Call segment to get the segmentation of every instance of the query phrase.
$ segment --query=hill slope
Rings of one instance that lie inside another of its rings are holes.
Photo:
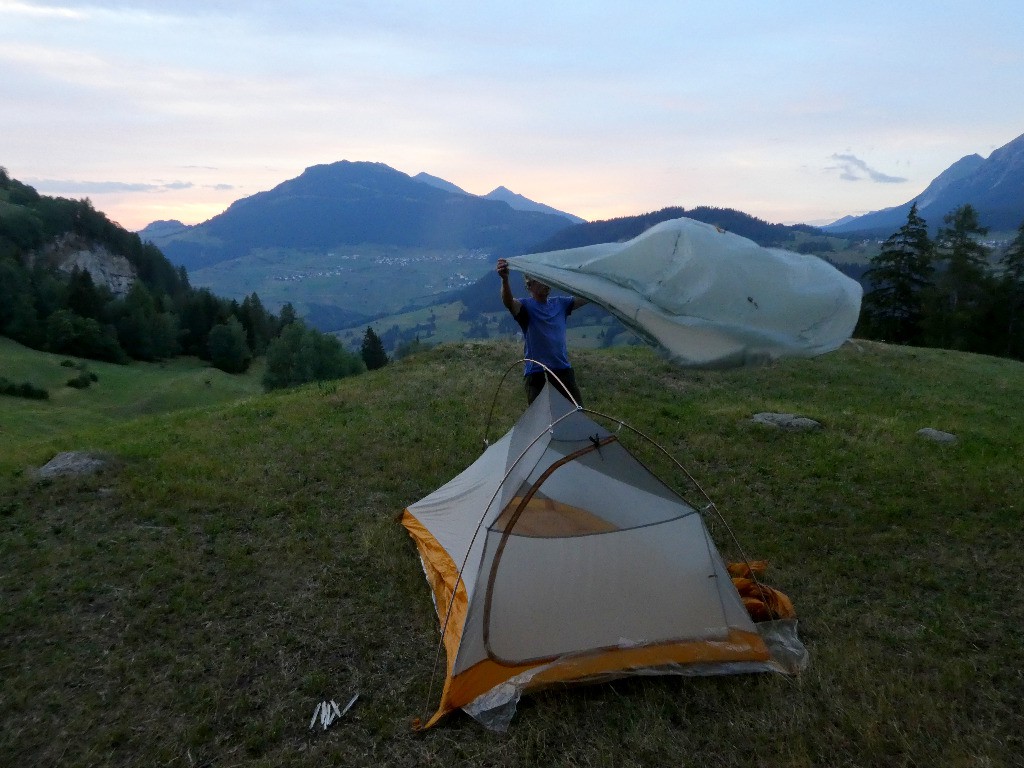
[[[0,749],[12,764],[85,766],[115,760],[127,764],[406,765],[474,763],[510,766],[676,764],[682,754],[695,765],[828,765],[1015,764],[1021,744],[1017,629],[1024,620],[1016,579],[1022,486],[1024,371],[1020,362],[856,342],[829,356],[751,371],[683,373],[639,349],[577,353],[576,360],[587,405],[641,428],[679,458],[725,514],[749,557],[770,559],[769,582],[794,598],[812,665],[797,683],[780,677],[656,678],[550,691],[525,698],[508,734],[498,739],[458,714],[423,736],[412,735],[409,721],[437,703],[430,682],[437,642],[437,620],[414,548],[394,519],[397,512],[455,475],[478,455],[497,382],[519,355],[515,345],[453,345],[332,385],[246,399],[218,409],[172,414],[70,433],[16,454],[23,464],[40,465],[59,449],[102,449],[122,458],[121,466],[101,476],[36,484],[7,472],[0,506],[3,620],[5,720]],[[763,410],[804,414],[824,424],[816,433],[787,433],[751,425],[748,417]],[[523,394],[511,380],[501,390],[489,437],[500,435],[521,411]],[[308,727],[315,705],[327,698],[343,704],[359,693],[353,710],[326,732]],[[689,485],[658,452],[634,442],[640,456],[678,488]],[[959,442],[941,446],[914,435],[924,425],[955,432]],[[708,519],[728,558],[729,535]]]
[[[20,454],[34,445],[47,445],[49,441],[92,429],[119,424],[140,416],[221,405],[262,392],[263,359],[243,374],[229,375],[194,357],[182,357],[157,363],[134,362],[128,365],[115,364],[34,350],[0,336],[0,375],[16,383],[28,382],[49,392],[49,399],[34,401],[0,395],[0,476],[22,467]],[[81,365],[97,379],[85,389],[70,388],[66,382],[79,373],[67,363]]]

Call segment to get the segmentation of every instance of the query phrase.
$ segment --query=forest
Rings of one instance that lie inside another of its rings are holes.
[[[366,369],[360,357],[345,350],[337,340],[306,326],[289,304],[276,316],[266,309],[255,292],[239,303],[190,286],[185,268],[175,268],[157,247],[111,221],[87,200],[72,200],[41,195],[0,168],[0,333],[32,349],[118,363],[162,360],[181,355],[195,356],[230,374],[246,371],[255,357],[268,356],[264,384],[268,389],[358,373]],[[116,295],[105,285],[97,285],[89,271],[75,267],[69,272],[61,270],[55,260],[45,256],[47,245],[57,242],[85,249],[101,248],[127,259],[136,275],[125,295]]]
[[[907,222],[886,240],[863,276],[867,287],[856,335],[894,343],[948,349],[1024,359],[1024,221],[1012,242],[999,254],[982,241],[988,230],[980,223],[977,211],[968,203],[947,214],[935,237],[930,237],[927,222],[919,215],[916,202],[908,213]]]

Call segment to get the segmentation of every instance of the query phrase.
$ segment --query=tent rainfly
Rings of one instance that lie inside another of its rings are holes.
[[[784,357],[810,357],[837,349],[852,333],[859,317],[862,287],[821,258],[776,248],[765,248],[748,239],[687,217],[661,222],[628,242],[599,244],[509,258],[509,266],[556,288],[596,302],[679,366],[695,368],[723,368],[758,365]]]
[[[546,386],[509,432],[491,446],[464,472],[405,510],[401,520],[417,546],[439,618],[447,663],[440,705],[424,727],[430,727],[447,713],[460,707],[493,731],[507,728],[522,693],[555,683],[597,681],[638,674],[701,675],[771,671],[795,673],[806,665],[806,651],[797,639],[795,619],[754,623],[698,511],[656,477],[608,431],[550,387]]]

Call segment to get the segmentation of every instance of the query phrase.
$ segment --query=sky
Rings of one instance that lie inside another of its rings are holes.
[[[978,4],[932,0],[845,0],[581,2],[392,0],[159,0],[0,0],[0,167],[44,194],[88,200],[128,230],[169,218],[193,225],[220,213],[233,202],[294,178],[309,166],[345,160],[381,162],[410,175],[424,171],[480,195],[500,186],[590,221],[639,214],[671,206],[732,207],[773,223],[822,223],[908,202],[953,162],[975,152],[983,157],[1024,133],[1024,2],[991,0]]]

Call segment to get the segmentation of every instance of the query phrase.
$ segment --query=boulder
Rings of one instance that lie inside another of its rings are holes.
[[[957,441],[956,435],[929,427],[925,427],[917,431],[917,435],[926,439],[941,443],[952,443]]]
[[[71,451],[58,454],[43,466],[35,470],[34,475],[37,479],[46,479],[55,477],[73,475],[77,476],[93,474],[109,466],[111,460],[100,455],[77,451]]]
[[[809,418],[787,413],[778,413],[762,412],[754,415],[751,420],[754,423],[761,424],[791,431],[805,431],[819,429],[823,426],[818,422]]]

